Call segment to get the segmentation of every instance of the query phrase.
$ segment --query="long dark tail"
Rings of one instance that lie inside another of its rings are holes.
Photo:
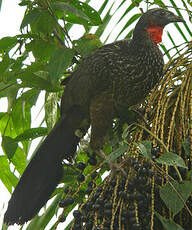
[[[83,119],[83,115],[78,107],[74,107],[66,116],[61,118],[57,123],[49,134],[40,146],[35,155],[26,168],[17,185],[8,204],[8,207],[4,217],[4,222],[10,225],[15,223],[19,224],[23,224],[32,218],[37,214],[40,209],[47,201],[59,182],[62,176],[62,160],[67,159],[74,156],[79,139],[74,133],[79,126]]]

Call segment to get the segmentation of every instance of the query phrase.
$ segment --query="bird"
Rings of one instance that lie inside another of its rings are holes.
[[[153,8],[142,14],[137,23],[133,31],[133,35],[131,39],[124,39],[102,46],[82,59],[82,60],[75,70],[71,74],[70,79],[66,85],[61,100],[61,116],[53,128],[37,150],[34,156],[25,169],[8,203],[8,207],[4,216],[4,221],[7,225],[22,224],[32,219],[46,203],[62,178],[63,172],[63,168],[62,163],[64,159],[74,159],[80,138],[76,133],[78,129],[83,130],[84,135],[90,125],[91,128],[90,147],[93,151],[97,151],[101,150],[106,140],[107,131],[112,124],[114,118],[121,116],[122,111],[134,105],[140,104],[162,78],[164,62],[162,53],[157,45],[162,41],[162,35],[164,27],[170,23],[181,22],[185,23],[184,19],[176,15],[167,9],[159,8]]]

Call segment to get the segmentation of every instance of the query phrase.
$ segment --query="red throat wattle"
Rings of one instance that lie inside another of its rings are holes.
[[[152,26],[150,27],[149,27],[146,29],[149,34],[151,38],[154,42],[156,44],[160,43],[162,40],[163,27],[157,26]]]

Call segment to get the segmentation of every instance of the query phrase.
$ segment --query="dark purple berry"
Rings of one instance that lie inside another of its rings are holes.
[[[134,169],[137,171],[139,171],[142,167],[143,166],[139,163],[138,163],[134,165]]]
[[[64,188],[64,193],[66,194],[70,192],[70,187],[68,186]]]
[[[86,226],[86,230],[92,230],[93,224],[94,223],[90,221],[84,226]]]
[[[88,202],[87,205],[87,209],[85,210],[90,211],[92,210],[93,203],[92,202]]]
[[[96,190],[96,192],[101,193],[102,191],[102,187],[98,187]]]
[[[74,200],[72,197],[69,197],[64,200],[61,200],[59,203],[59,207],[63,207],[62,208],[70,205],[73,204]]]
[[[106,220],[104,223],[104,227],[110,227],[111,221],[112,220]]]
[[[101,207],[101,205],[99,204],[94,204],[92,207],[92,208],[94,211],[98,211]]]
[[[88,161],[89,164],[93,166],[95,166],[97,163],[97,159],[94,157],[90,157]]]
[[[84,162],[79,162],[81,163],[78,163],[76,167],[78,168],[78,169],[83,171],[85,169],[86,165]]]
[[[134,158],[132,159],[131,160],[131,166],[133,166],[138,163],[138,160]]]
[[[87,216],[83,215],[82,217],[81,215],[81,221],[83,222],[87,222],[88,220]]]
[[[103,205],[104,204],[104,200],[101,198],[97,198],[96,201],[97,204]]]
[[[96,171],[91,174],[91,178],[94,179],[97,177],[97,172]]]
[[[129,218],[134,217],[135,217],[135,210],[129,210],[127,213],[128,217],[131,217]]]
[[[129,217],[128,222],[133,225],[135,222],[136,224],[136,219],[134,215],[133,217]]]
[[[151,150],[151,154],[156,156],[157,158],[159,155],[159,147],[157,145],[156,147],[152,147]]]
[[[97,198],[96,194],[95,194],[91,197],[91,200],[94,204]]]
[[[82,214],[81,213],[79,210],[75,210],[74,212],[73,210],[73,215],[75,219],[80,219]]]
[[[110,184],[113,188],[116,184],[116,180],[114,179],[110,181]]]
[[[108,209],[105,209],[104,211],[104,215],[107,217],[111,217],[112,215],[112,210]]]
[[[138,171],[138,175],[144,176],[147,175],[148,171],[145,167],[141,167]]]
[[[150,169],[151,167],[150,163],[148,162],[144,162],[143,165],[143,167],[147,168],[145,169]]]
[[[124,217],[121,217],[121,221],[124,225],[127,221],[128,220]]]
[[[83,182],[85,179],[85,178],[84,174],[79,174],[77,177],[77,181],[79,182]]]
[[[147,178],[143,176],[141,176],[137,177],[138,186],[139,185],[145,185],[147,182]]]
[[[93,187],[94,188],[95,187],[95,183],[92,181],[91,180],[88,184],[88,187]]]
[[[119,196],[123,198],[124,200],[127,196],[127,192],[123,191],[120,191],[119,194]]]
[[[133,223],[132,228],[132,230],[141,230],[141,225],[138,223]]]
[[[88,187],[85,193],[89,195],[89,193],[90,195],[93,189],[90,187]]]
[[[59,218],[59,222],[61,222],[61,223],[65,222],[66,218],[66,216],[62,216]]]
[[[75,223],[73,229],[74,230],[80,230],[81,228],[81,223]]]
[[[108,203],[105,203],[104,208],[110,210],[112,209],[112,205],[109,201]]]

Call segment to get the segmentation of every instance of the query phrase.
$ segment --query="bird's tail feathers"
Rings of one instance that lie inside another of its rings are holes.
[[[79,127],[83,119],[83,115],[79,107],[74,107],[64,116],[58,121],[50,133],[41,144],[36,153],[26,168],[17,185],[8,204],[8,207],[4,217],[4,222],[10,225],[15,223],[19,224],[23,224],[35,216],[43,205],[45,204],[61,179],[63,170],[62,169],[62,161],[64,158],[68,159],[74,156],[79,139],[75,134],[75,130]]]

